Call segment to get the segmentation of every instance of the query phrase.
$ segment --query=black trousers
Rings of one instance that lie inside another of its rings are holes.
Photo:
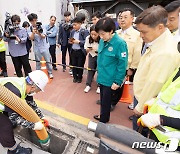
[[[132,82],[133,82],[134,78],[134,76],[136,72],[137,69],[135,69],[134,68],[133,73],[129,78],[129,81]]]
[[[72,65],[71,50],[71,45],[66,45],[68,46],[61,46],[62,54],[62,64],[66,65],[66,56],[67,50],[68,48],[69,58],[69,65]],[[63,66],[63,68],[66,68],[66,66]]]
[[[3,72],[7,72],[6,58],[5,51],[4,52],[0,52],[0,66]]]
[[[82,67],[84,67],[86,57],[81,49],[77,50],[73,50],[73,48],[71,52],[72,64],[73,66]],[[73,68],[72,71],[73,71],[73,75],[74,79],[78,79],[81,80],[82,78],[83,73],[83,69],[75,68]]]
[[[100,100],[101,104],[100,113],[100,122],[106,123],[107,122],[110,120],[110,113],[111,103],[112,91],[111,87],[108,87],[100,84]]]
[[[28,58],[28,54],[27,54],[23,56],[13,57],[11,56],[15,69],[16,73],[18,77],[23,77],[22,69],[22,65],[25,73],[25,76],[27,76],[29,72],[30,73],[32,71],[31,68]]]
[[[115,106],[115,104],[116,106],[122,96],[124,85],[124,83],[122,87],[121,87],[116,90],[112,90],[112,96],[111,101],[111,105]]]
[[[50,45],[49,50],[52,60],[52,63],[56,63],[56,44],[54,45]],[[54,67],[56,67],[56,65],[54,64],[51,65]]]
[[[3,147],[8,148],[10,148],[14,146],[16,142],[14,138],[13,126],[11,122],[7,116],[1,113],[0,114],[0,124],[1,122],[0,129],[0,143],[1,143]]]

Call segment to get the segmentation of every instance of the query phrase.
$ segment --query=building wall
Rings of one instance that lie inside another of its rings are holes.
[[[98,10],[99,11],[103,12],[110,6],[114,3],[116,3],[112,1],[110,2],[97,2],[85,3],[79,4],[80,6],[80,8],[85,8],[83,9],[89,10],[87,11],[91,14],[96,11]],[[121,10],[124,8],[132,8],[137,16],[139,14],[143,11],[130,2],[121,2],[108,11],[106,12],[111,13],[116,13],[116,14]],[[145,9],[149,6],[149,3],[147,2],[142,2],[137,4],[139,4],[139,5]],[[78,4],[73,4],[76,5]]]
[[[88,11],[90,14],[90,16],[93,12],[98,11],[104,12],[106,9],[116,2],[115,0],[110,0],[112,1],[107,1],[101,2],[103,1],[94,2],[90,2],[78,3],[72,4],[75,5],[73,6],[78,5],[80,9],[81,8],[88,10]],[[143,11],[129,1],[127,0],[128,1],[123,1],[119,3],[107,12],[110,13],[117,13],[124,8],[132,8],[137,16]],[[150,6],[159,4],[163,6],[167,5],[169,3],[174,0],[143,0],[133,0],[137,3],[143,8],[145,9],[149,7]]]
[[[15,14],[20,15],[22,22],[24,21],[28,21],[27,16],[30,13],[36,13],[38,16],[38,20],[42,22],[43,24],[47,24],[49,23],[49,19],[51,15],[55,15],[57,18],[57,22],[59,22],[62,20],[63,16],[62,16],[64,12],[67,8],[67,1],[65,0],[0,0],[0,25],[4,25],[5,15],[6,12],[8,12],[12,15]]]

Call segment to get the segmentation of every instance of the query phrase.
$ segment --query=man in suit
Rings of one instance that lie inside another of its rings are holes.
[[[60,24],[59,29],[59,31],[58,44],[61,45],[62,55],[62,64],[64,65],[63,68],[63,72],[67,71],[66,70],[66,56],[67,50],[68,48],[69,56],[69,65],[72,65],[70,53],[71,49],[71,44],[68,43],[69,36],[70,34],[71,29],[72,31],[71,17],[71,13],[68,11],[67,10],[64,14],[64,20],[65,20],[64,22]],[[71,70],[70,68],[69,73],[72,74],[72,69]]]
[[[81,18],[77,17],[75,17],[73,21],[73,29],[70,33],[69,43],[72,44],[71,56],[72,60],[72,65],[75,66],[80,67],[84,67],[86,56],[86,49],[85,51],[84,46],[85,40],[86,38],[89,34],[88,30],[81,28],[82,22]],[[83,69],[75,68],[73,66],[73,82],[76,83],[81,83],[82,81]]]

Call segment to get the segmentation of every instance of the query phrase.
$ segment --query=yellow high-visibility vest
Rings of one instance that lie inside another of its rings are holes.
[[[174,81],[172,82],[173,79],[179,70],[180,69],[176,69],[176,70],[173,74],[164,85],[159,94],[155,102],[152,106],[149,111],[149,113],[158,113],[158,114],[172,117],[176,118],[180,118],[180,77],[179,77]],[[155,128],[151,130],[153,131],[153,132],[156,136],[160,142],[166,143],[166,141],[170,138],[176,138],[180,140],[180,130],[165,126],[162,126],[168,131],[164,132],[163,132]],[[179,145],[180,147],[180,142]]]
[[[0,52],[2,52],[6,51],[6,48],[5,43],[2,39],[0,42]]]
[[[11,83],[19,90],[21,95],[21,99],[25,99],[26,97],[26,82],[24,77],[18,78],[20,77],[9,77],[5,78],[0,78],[0,85],[4,85],[9,82],[10,83]],[[4,106],[3,102],[0,102],[0,112],[3,112]]]

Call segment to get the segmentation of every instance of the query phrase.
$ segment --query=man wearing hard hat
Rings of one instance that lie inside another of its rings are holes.
[[[28,74],[28,76],[24,78],[24,77],[18,78],[20,77],[13,77],[1,78],[0,81],[0,85],[4,86],[11,91],[16,95],[22,99],[26,99],[28,95],[29,96],[32,96],[37,93],[41,91],[44,91],[44,89],[48,82],[48,77],[43,71],[37,70]],[[15,142],[12,132],[12,127],[9,127],[9,119],[10,119],[13,124],[22,125],[27,128],[31,128],[34,130],[38,130],[42,128],[42,123],[33,123],[28,121],[24,119],[17,113],[0,102],[0,112],[5,115],[7,115],[10,117],[4,119],[4,125],[5,127],[7,122],[7,126],[6,130],[3,135],[6,136],[5,138],[0,138],[0,142],[3,146],[4,147],[13,147],[8,150],[9,154],[19,153],[16,151],[20,151],[24,154],[31,154],[32,150],[29,148],[23,148],[20,146],[13,146]],[[36,112],[41,119],[44,117],[34,101],[27,101],[28,105],[32,107]],[[6,142],[7,136],[9,136],[7,141]]]

